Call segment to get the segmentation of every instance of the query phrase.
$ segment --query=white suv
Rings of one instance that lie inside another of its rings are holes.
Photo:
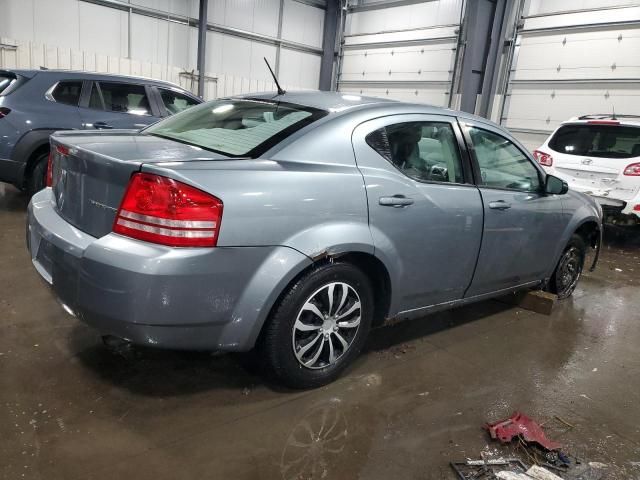
[[[568,183],[570,188],[594,196],[603,208],[605,222],[620,225],[633,225],[640,224],[640,116],[622,115],[584,115],[562,123],[539,149],[534,151],[534,156],[547,172],[563,179]]]

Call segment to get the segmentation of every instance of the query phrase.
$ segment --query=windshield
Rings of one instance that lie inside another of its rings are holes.
[[[196,106],[147,128],[144,133],[174,140],[196,146],[229,156],[240,156],[257,157],[273,146],[303,127],[326,115],[325,111],[287,103],[247,99],[240,100],[220,100]]]
[[[636,127],[612,125],[594,125],[583,124],[579,125],[567,125],[560,128],[549,142],[549,148],[561,153],[581,156],[615,158],[628,158],[640,156],[640,128]]]

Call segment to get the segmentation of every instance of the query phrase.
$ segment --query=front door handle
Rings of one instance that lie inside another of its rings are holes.
[[[102,121],[98,121],[100,122],[96,122],[93,124],[94,128],[99,129],[113,129],[113,126]]]
[[[506,210],[510,208],[511,208],[511,204],[503,200],[499,200],[497,201],[493,201],[489,203],[489,208],[499,210]]]
[[[414,203],[414,200],[403,195],[396,195],[389,197],[379,197],[379,204],[383,206],[389,206],[399,208],[411,205]]]

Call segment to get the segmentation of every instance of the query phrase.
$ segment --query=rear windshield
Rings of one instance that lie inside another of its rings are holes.
[[[609,125],[567,125],[560,128],[549,142],[549,147],[553,150],[565,154],[594,157],[621,158],[628,158],[640,156],[640,127]]]
[[[189,109],[147,128],[144,133],[170,139],[196,146],[232,157],[257,157],[298,130],[326,115],[325,111],[288,103],[246,99],[240,100],[222,100],[206,103]]]

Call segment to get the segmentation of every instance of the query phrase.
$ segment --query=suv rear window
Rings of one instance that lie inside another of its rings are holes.
[[[51,98],[47,97],[49,99],[59,103],[75,106],[78,105],[82,88],[82,81],[62,81],[57,83],[50,95]]]
[[[594,157],[621,158],[628,158],[640,156],[640,127],[609,125],[596,125],[581,124],[562,126],[555,134],[548,144],[552,150],[565,154]]]
[[[283,102],[244,99],[242,100],[220,100],[199,105],[160,122],[146,129],[145,133],[170,139],[196,146],[232,157],[246,156],[256,158],[273,146],[303,127],[326,115],[326,111]]]
[[[4,96],[7,95],[18,88],[21,85],[25,83],[28,79],[22,76],[14,74],[13,73],[4,71],[5,72],[0,72],[0,96]]]

